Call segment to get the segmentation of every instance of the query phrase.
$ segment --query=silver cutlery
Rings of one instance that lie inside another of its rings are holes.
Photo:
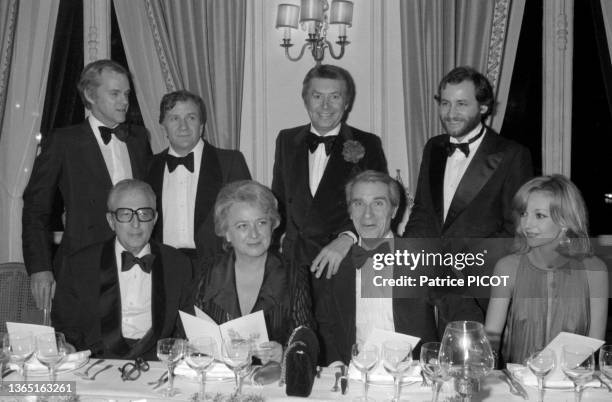
[[[168,382],[169,377],[167,375],[160,378],[160,379],[156,385],[151,388],[154,390],[162,386]]]
[[[164,372],[157,380],[149,382],[147,382],[147,385],[155,385],[154,389],[165,382],[164,379],[168,380],[167,379],[167,372]]]
[[[13,369],[8,369],[3,372],[1,378],[2,376],[2,380],[3,379],[14,372],[16,371]]]
[[[519,396],[528,401],[528,395],[526,391],[518,381],[514,379],[514,378],[508,369],[502,369],[502,373],[498,377],[508,384],[510,393],[514,395]]]
[[[429,384],[425,375],[423,371],[421,369],[420,374],[422,378],[421,387],[428,387],[429,385]]]
[[[604,387],[608,389],[608,392],[612,392],[612,386],[603,378],[602,374],[596,374],[595,377],[599,379],[601,384],[602,384],[602,387]]]
[[[102,372],[107,370],[114,366],[112,364],[108,364],[99,370],[94,373],[93,375],[86,377],[80,377],[84,380],[91,381],[95,380],[95,377]]]
[[[348,372],[347,367],[343,365],[341,368],[341,372],[340,383],[341,394],[344,395],[347,393],[348,389]]]
[[[340,371],[339,371],[335,373],[335,382],[331,390],[332,392],[336,392],[339,390],[339,386],[338,386],[340,378],[342,375]]]
[[[81,373],[81,372],[74,373],[74,375],[81,377],[89,377],[89,371],[95,366],[104,362],[105,362],[105,359],[99,359],[91,364],[91,365],[87,367],[85,371]]]

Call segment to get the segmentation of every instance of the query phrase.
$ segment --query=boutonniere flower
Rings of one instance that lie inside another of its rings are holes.
[[[345,161],[352,163],[358,163],[365,155],[365,150],[363,146],[359,141],[353,140],[348,140],[344,142],[343,147],[342,155],[343,155]]]

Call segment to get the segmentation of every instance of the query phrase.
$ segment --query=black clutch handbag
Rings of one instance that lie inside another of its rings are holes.
[[[289,396],[296,396],[305,397],[310,396],[317,371],[317,365],[319,350],[319,343],[316,335],[313,330],[305,326],[300,326],[294,330],[289,339],[287,347],[283,358],[281,376],[286,385],[286,394]]]

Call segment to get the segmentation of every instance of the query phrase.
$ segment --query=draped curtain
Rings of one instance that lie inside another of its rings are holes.
[[[44,103],[49,65],[56,23],[59,0],[40,1],[36,0],[19,0],[14,37],[14,46],[10,68],[10,79],[8,83],[0,141],[0,226],[2,230],[0,237],[0,262],[15,261],[23,261],[21,243],[21,224],[22,196],[34,161],[37,143],[36,137],[40,129],[40,120]]]
[[[407,150],[410,173],[409,178],[409,188],[415,188],[424,144],[429,138],[442,132],[437,113],[437,107],[434,96],[437,91],[437,86],[444,74],[456,66],[469,65],[486,74],[493,83],[504,82],[505,94],[498,94],[498,102],[500,95],[507,98],[507,89],[512,72],[512,66],[517,45],[512,46],[512,54],[506,56],[511,59],[512,65],[504,61],[508,41],[518,42],[524,0],[401,0],[400,6],[402,60],[404,75],[404,90]],[[499,130],[503,115],[497,116],[493,126]]]
[[[164,93],[183,88],[202,96],[207,107],[206,138],[219,147],[237,149],[239,145],[243,78],[246,13],[246,0],[185,0],[181,1],[161,0],[115,0],[115,6],[131,70],[140,72],[144,69],[150,72],[144,76],[162,74],[155,85],[157,97],[146,101],[146,106],[157,110],[161,97]],[[145,19],[150,32],[134,33],[134,16]],[[151,52],[157,56],[156,66],[147,66],[145,59],[150,62],[150,57],[142,54]],[[143,42],[137,38],[143,35],[151,35],[146,40],[148,51],[142,52]],[[141,80],[140,87],[151,85],[135,74],[135,81]],[[157,119],[153,122],[154,113],[150,113],[149,124],[157,124]]]
[[[15,28],[17,18],[18,0],[0,1],[0,128],[2,124],[6,101],[7,91],[13,48]]]

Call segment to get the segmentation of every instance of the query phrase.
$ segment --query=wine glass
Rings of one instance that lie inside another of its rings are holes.
[[[545,376],[553,370],[556,365],[556,357],[555,352],[551,349],[542,349],[544,350],[539,350],[531,354],[526,361],[526,365],[537,378],[539,394],[538,401],[543,402],[544,389],[543,388],[543,380]]]
[[[472,395],[479,390],[479,379],[487,375],[494,367],[494,356],[488,339],[486,335],[482,324],[474,321],[455,321],[449,323],[446,328],[440,345],[439,360],[443,375],[455,378],[455,389],[461,396],[463,401],[470,401]]]
[[[384,369],[394,377],[394,396],[392,400],[394,402],[400,402],[401,384],[401,380],[405,371],[410,368],[412,361],[412,347],[410,343],[399,341],[387,341],[383,343],[382,352],[382,361]]]
[[[432,389],[432,402],[437,402],[439,392],[443,383],[446,379],[446,375],[442,370],[440,365],[439,358],[440,342],[429,342],[421,345],[420,356],[420,364],[425,376],[431,380],[433,384]]]
[[[22,332],[20,333],[7,334],[4,339],[8,339],[8,349],[10,356],[10,360],[17,364],[22,374],[23,381],[27,383],[27,367],[24,363],[33,355],[35,348],[34,340],[31,333],[27,332],[27,333]]]
[[[157,341],[157,356],[161,362],[162,362],[167,366],[168,376],[168,387],[164,390],[163,395],[168,398],[173,396],[179,393],[179,391],[174,389],[173,385],[174,377],[174,369],[177,363],[180,361],[184,354],[185,340],[174,338],[164,338]]]
[[[561,369],[565,374],[574,384],[575,402],[580,402],[585,383],[592,378],[595,368],[594,350],[587,346],[564,345],[562,348],[561,363]]]
[[[601,347],[599,354],[599,366],[601,374],[608,379],[612,381],[612,345],[605,345]]]
[[[36,348],[35,355],[39,362],[48,368],[50,381],[52,382],[56,382],[56,367],[65,357],[67,353],[67,347],[64,334],[58,332],[53,333],[48,333],[40,334],[35,337]]]
[[[222,350],[223,360],[228,367],[233,370],[235,377],[236,389],[234,395],[241,395],[243,375],[247,373],[250,367],[252,357],[251,344],[249,341],[242,339],[229,339],[231,340],[224,341]]]
[[[363,384],[363,397],[354,398],[355,401],[374,401],[373,399],[369,399],[367,395],[368,393],[368,375],[377,365],[379,358],[379,350],[377,346],[372,344],[363,344],[357,343],[352,345],[351,354],[351,361],[355,368],[361,372]]]
[[[3,374],[5,369],[6,363],[8,363],[10,355],[9,349],[9,345],[8,334],[4,333],[5,332],[0,332],[0,391],[4,390],[4,385]]]
[[[185,360],[188,366],[200,374],[200,385],[198,397],[200,401],[206,401],[205,392],[206,371],[214,364],[217,347],[216,341],[210,337],[200,337],[188,342],[185,353]]]

